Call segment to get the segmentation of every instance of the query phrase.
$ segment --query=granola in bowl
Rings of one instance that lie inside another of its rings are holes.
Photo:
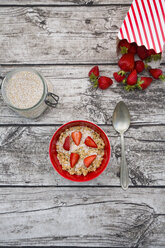
[[[101,164],[104,157],[104,152],[105,144],[103,140],[100,135],[97,132],[90,128],[86,126],[75,126],[67,129],[63,132],[61,134],[56,144],[57,157],[59,161],[62,166],[62,169],[66,171],[71,175],[81,175],[86,176],[89,172],[96,171],[96,169],[100,167]]]

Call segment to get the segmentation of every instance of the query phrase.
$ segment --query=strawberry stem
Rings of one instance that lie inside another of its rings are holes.
[[[123,79],[122,83],[125,84],[126,84],[127,80],[126,78],[124,79]]]
[[[118,75],[124,76],[126,73],[126,72],[122,70],[118,72]]]
[[[150,69],[151,69],[151,65],[150,67],[147,63],[145,64],[144,65],[146,71]]]

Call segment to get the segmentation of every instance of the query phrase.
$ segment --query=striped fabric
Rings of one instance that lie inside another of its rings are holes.
[[[163,46],[165,42],[165,0],[134,0],[132,4],[122,25],[118,34],[118,38],[121,40],[126,39],[130,42],[136,42],[138,46],[143,45],[148,49],[152,49],[152,48],[158,53],[163,51]]]

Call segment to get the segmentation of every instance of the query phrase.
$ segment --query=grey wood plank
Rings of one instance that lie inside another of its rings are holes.
[[[103,130],[107,133],[111,144],[111,160],[106,170],[97,179],[84,183],[71,182],[61,177],[53,168],[49,159],[48,149],[50,140],[55,131],[57,130],[58,126],[34,127],[20,127],[16,126],[14,127],[0,127],[0,185],[62,185],[100,185],[119,186],[120,182],[119,178],[121,153],[120,144],[120,139],[118,135],[111,126],[102,126]],[[165,152],[164,148],[165,140],[165,126],[135,126],[137,125],[131,127],[125,136],[126,156],[129,169],[130,180],[130,184],[135,186],[139,185],[148,186],[165,186],[165,175],[164,171],[165,165]]]
[[[0,44],[0,48],[2,52],[0,58],[0,64],[8,64],[12,63],[21,64],[21,63],[28,64],[55,64],[63,63],[67,64],[78,63],[104,63],[108,63],[117,61],[115,51],[117,33],[129,8],[129,6],[111,5],[113,6],[84,7],[74,7],[70,8],[66,7],[6,7],[0,8],[0,31],[1,35]]]
[[[101,124],[111,124],[111,117],[116,104],[121,100],[125,101],[129,108],[131,113],[131,123],[140,123],[165,124],[164,115],[165,117],[165,100],[164,96],[165,92],[165,84],[160,81],[154,81],[150,87],[145,91],[128,92],[124,91],[123,86],[115,82],[109,89],[102,91],[98,89],[97,91],[93,90],[88,79],[88,73],[92,66],[91,65],[73,66],[62,65],[60,66],[36,66],[34,68],[40,71],[53,84],[55,93],[60,96],[60,100],[57,109],[47,109],[45,113],[42,116],[35,120],[28,120],[19,116],[14,112],[8,108],[2,100],[1,93],[0,96],[0,104],[1,108],[0,115],[0,123],[5,124],[60,124],[77,119],[84,119]],[[114,65],[109,65],[105,66],[101,65],[100,70],[101,75],[113,77],[113,72],[119,70],[118,66]],[[0,66],[1,77],[5,76],[7,72],[16,67],[8,66]],[[165,72],[163,65],[161,69]]]
[[[125,0],[124,2],[121,0],[75,0],[45,0],[10,0],[8,1],[0,0],[0,4],[1,6],[6,5],[4,6],[11,5],[16,5],[20,6],[25,5],[57,5],[61,6],[65,5],[69,6],[76,5],[85,5],[89,6],[96,5],[106,5],[115,4],[119,4],[124,5],[133,3],[132,2],[132,0]]]
[[[164,247],[165,239],[165,198],[163,197],[165,193],[165,189],[158,189],[142,188],[140,189],[132,188],[125,192],[118,188],[32,188],[0,188],[0,214],[1,218],[0,233],[0,242],[2,246],[27,246],[40,245],[48,246],[52,245],[61,246],[74,246],[79,247],[83,246],[102,247],[140,247],[153,248]]]

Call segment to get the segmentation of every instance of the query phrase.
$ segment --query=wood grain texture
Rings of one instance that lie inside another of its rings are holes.
[[[115,50],[117,33],[130,6],[110,5],[112,6],[104,6],[85,8],[87,7],[73,7],[72,8],[64,7],[4,7],[0,9],[0,31],[1,35],[0,44],[0,48],[3,52],[0,57],[0,64],[9,64],[13,63],[18,64],[55,64],[92,63],[113,63],[117,60]]]
[[[43,5],[54,5],[65,6],[63,5],[69,6],[78,5],[76,6],[83,5],[89,6],[98,5],[109,5],[113,4],[117,5],[121,4],[122,5],[131,4],[132,2],[132,0],[125,0],[124,2],[121,0],[85,0],[45,0],[12,0],[8,1],[0,0],[0,4],[1,6],[14,5],[22,6],[23,5]]]
[[[53,168],[50,162],[48,151],[50,139],[58,127],[57,126],[51,127],[48,126],[44,127],[20,127],[17,126],[13,127],[0,127],[0,155],[1,159],[0,164],[0,185],[71,185],[103,185],[116,186],[120,185],[119,174],[120,176],[120,162],[121,156],[120,139],[118,135],[111,126],[102,126],[103,130],[107,133],[111,144],[112,153],[110,162],[106,170],[97,178],[91,182],[79,183],[69,181],[61,177]],[[135,186],[139,185],[148,186],[165,186],[165,175],[164,171],[165,165],[165,152],[164,148],[165,140],[165,126],[132,126],[126,134],[125,136],[126,156],[129,169],[130,180],[130,184]]]
[[[165,239],[165,201],[162,197],[165,193],[165,189],[130,189],[124,193],[120,188],[48,188],[0,188],[0,214],[1,218],[0,233],[0,241],[1,245],[14,246],[42,245],[46,246],[51,245],[75,246],[110,247],[145,247],[147,248],[164,247]]]
[[[111,119],[116,103],[122,100],[128,105],[131,115],[131,123],[145,124],[149,123],[156,124],[165,124],[164,115],[165,117],[165,100],[164,96],[165,92],[165,84],[160,81],[154,81],[150,87],[146,91],[130,92],[124,91],[123,86],[115,82],[110,88],[104,91],[98,90],[93,90],[88,79],[88,73],[91,67],[83,65],[81,66],[36,66],[34,68],[41,72],[44,76],[52,82],[56,94],[60,96],[60,100],[56,109],[47,109],[45,113],[39,118],[34,120],[30,120],[20,117],[14,112],[8,108],[2,100],[1,93],[0,96],[0,103],[1,107],[0,116],[0,124],[13,124],[11,123],[19,124],[61,124],[72,120],[81,119],[85,119],[100,124],[111,124]],[[109,76],[113,77],[113,72],[119,70],[118,66],[113,65],[104,66],[100,66],[101,75]],[[10,66],[1,66],[0,70],[1,72],[1,77],[5,76],[8,71],[15,68]],[[161,69],[165,72],[163,65]]]

